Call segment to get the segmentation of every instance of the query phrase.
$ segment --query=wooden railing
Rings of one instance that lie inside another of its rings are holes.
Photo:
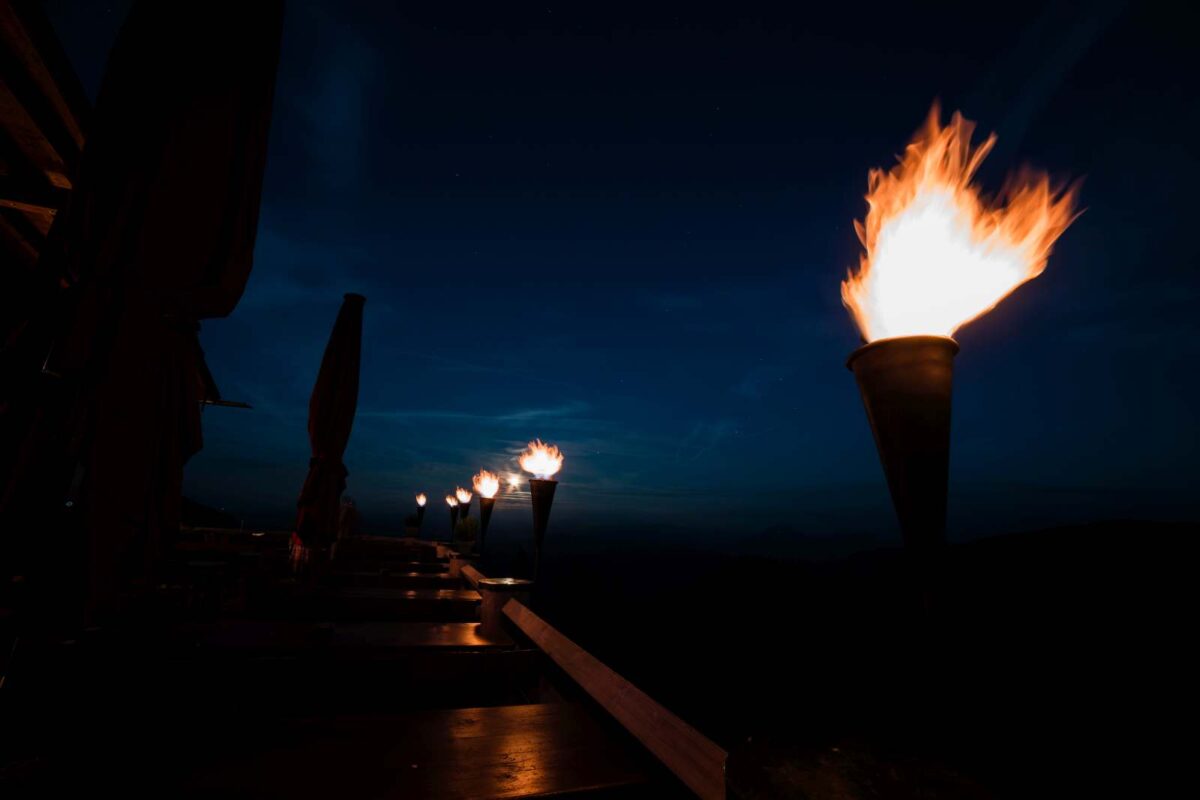
[[[515,625],[689,788],[704,800],[723,800],[725,796],[725,765],[728,754],[681,719],[664,708],[642,691],[556,630],[515,598],[505,605],[503,613]],[[465,567],[464,574],[469,570],[479,575],[472,567]]]
[[[478,588],[478,582],[486,576],[481,573],[472,565],[467,565],[462,568],[461,573],[464,578],[471,584],[472,588]]]

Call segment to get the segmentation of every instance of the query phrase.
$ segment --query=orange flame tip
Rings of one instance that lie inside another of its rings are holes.
[[[494,498],[499,490],[500,484],[499,479],[497,475],[487,470],[482,470],[473,477],[473,485],[476,491],[481,497],[488,498]]]
[[[519,462],[522,469],[533,474],[542,479],[549,479],[561,469],[564,458],[557,446],[544,444],[540,439],[536,439],[527,445],[526,450],[519,456]]]
[[[864,250],[858,272],[851,271],[841,287],[843,302],[854,318],[865,341],[913,335],[952,335],[962,326],[992,309],[1015,289],[1043,272],[1054,242],[1075,219],[1076,188],[1052,188],[1048,175],[1026,169],[1007,179],[997,204],[986,199],[971,180],[997,140],[994,133],[975,149],[969,144],[975,125],[956,112],[947,127],[941,127],[939,109],[935,103],[926,122],[892,170],[874,169],[869,173],[868,212],[863,222],[854,224]]]

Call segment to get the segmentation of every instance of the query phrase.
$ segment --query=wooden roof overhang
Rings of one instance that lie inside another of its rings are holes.
[[[0,3],[0,247],[5,256],[6,283],[15,279],[10,270],[34,270],[54,218],[68,200],[83,145],[90,104],[39,4],[26,0],[13,0]]]

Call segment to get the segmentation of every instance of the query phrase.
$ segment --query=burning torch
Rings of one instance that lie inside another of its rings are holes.
[[[459,505],[459,516],[460,520],[465,520],[468,518],[472,494],[471,492],[459,486],[456,490],[456,495]]]
[[[415,498],[417,506],[417,520],[418,538],[420,534],[420,530],[425,512],[427,501],[426,495],[422,492],[417,494]]]
[[[480,510],[479,543],[479,553],[483,554],[484,539],[496,501],[496,495],[499,490],[500,484],[498,475],[486,470],[482,470],[473,477],[473,485],[480,498],[479,502]]]
[[[842,296],[866,343],[849,357],[847,366],[855,374],[907,548],[924,565],[945,541],[953,359],[960,348],[952,337],[957,329],[992,309],[1014,289],[1042,273],[1054,242],[1075,218],[1075,188],[1053,187],[1047,175],[1026,170],[1008,181],[997,202],[986,201],[972,179],[996,140],[994,134],[974,149],[970,142],[974,125],[955,112],[948,127],[942,127],[937,106],[893,169],[870,171],[866,219],[854,225],[864,249],[857,272],[852,270],[841,286]]]
[[[450,541],[453,542],[454,532],[459,517],[458,500],[454,495],[449,494],[444,498],[450,510]]]
[[[557,483],[552,477],[561,469],[563,462],[563,455],[556,446],[544,444],[539,439],[529,443],[526,449],[519,457],[520,466],[527,472],[532,473],[535,477],[530,479],[530,487],[534,521],[534,552],[532,578],[537,581],[543,540]]]

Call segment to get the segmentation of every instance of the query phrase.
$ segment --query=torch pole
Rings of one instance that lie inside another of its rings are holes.
[[[421,529],[425,512],[425,506],[421,505],[418,505],[417,510],[417,538],[419,539],[421,535]]]
[[[451,519],[450,524],[450,530],[449,541],[452,546],[454,538],[454,534],[458,519],[459,513],[458,506],[452,506],[450,509],[450,515]]]
[[[484,549],[485,536],[495,504],[497,498],[480,497],[480,508],[479,515],[480,519],[479,536],[479,555],[482,556]]]
[[[926,611],[932,608],[938,580],[938,566],[945,544],[953,359],[960,348],[952,338],[937,336],[915,336],[873,341],[852,353],[846,365],[855,375],[877,447],[914,575]]]
[[[557,484],[554,479],[531,479],[530,484],[534,523],[534,545],[532,578],[536,585],[539,574],[542,551],[542,545]]]

